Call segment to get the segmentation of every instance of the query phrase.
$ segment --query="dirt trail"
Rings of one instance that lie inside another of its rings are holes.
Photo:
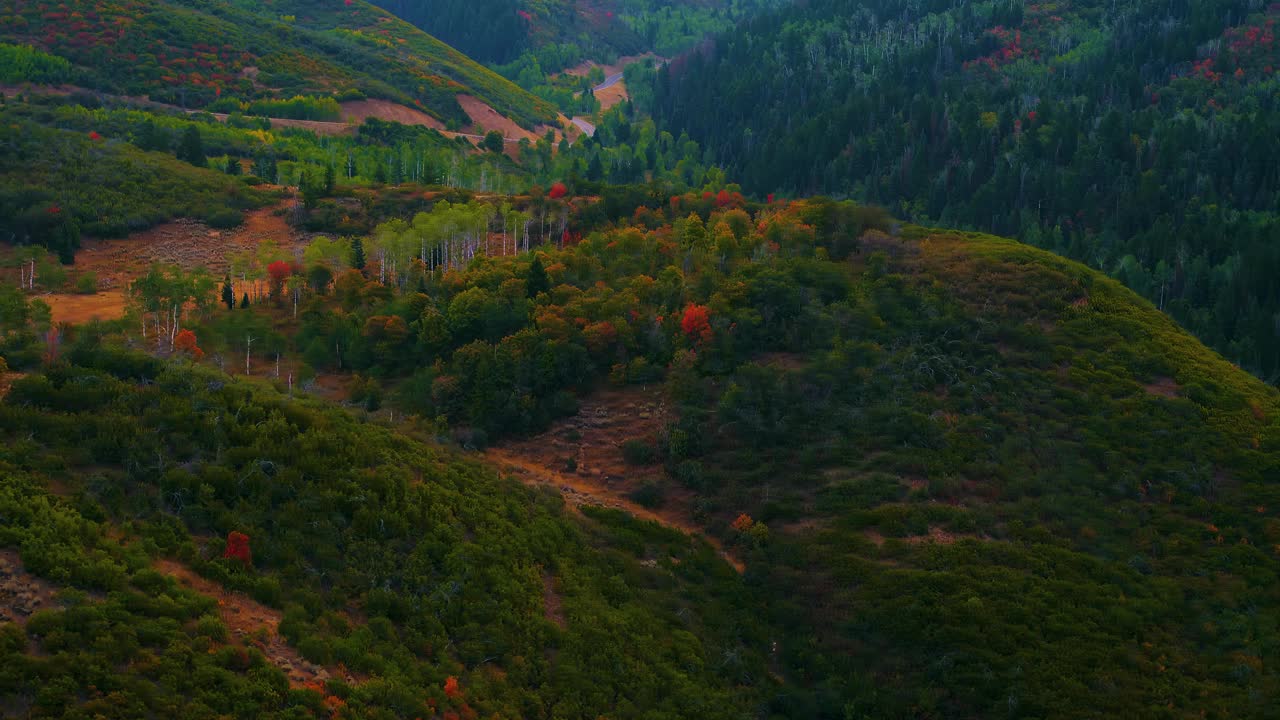
[[[349,683],[355,683],[357,678],[341,669],[328,669],[307,661],[279,635],[278,628],[282,616],[280,612],[237,592],[230,592],[220,585],[199,575],[180,563],[166,559],[156,560],[154,565],[157,570],[175,578],[184,586],[217,601],[219,616],[230,632],[232,644],[257,647],[270,662],[282,670],[288,677],[291,687],[300,688],[338,676]]]
[[[724,559],[741,572],[744,564],[713,537],[707,536],[692,518],[693,494],[664,478],[661,466],[656,464],[640,466],[626,464],[620,447],[628,440],[640,440],[653,445],[669,418],[660,388],[627,388],[602,390],[584,401],[577,415],[557,422],[546,432],[533,438],[508,443],[487,450],[484,455],[495,466],[531,486],[549,486],[562,493],[571,506],[591,505],[624,510],[641,519],[652,520],[690,535],[704,537]],[[631,499],[631,492],[650,484],[662,488],[663,501],[659,507],[648,508]]]

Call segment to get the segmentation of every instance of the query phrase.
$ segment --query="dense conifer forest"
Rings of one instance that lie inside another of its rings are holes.
[[[662,130],[688,133],[744,188],[759,193],[837,193],[886,206],[902,217],[946,227],[965,227],[1012,235],[1101,269],[1148,298],[1229,358],[1268,379],[1280,377],[1276,258],[1280,177],[1275,138],[1280,135],[1276,5],[1238,0],[1199,2],[1013,2],[851,3],[817,0],[752,20],[674,63],[656,77],[655,115]]]

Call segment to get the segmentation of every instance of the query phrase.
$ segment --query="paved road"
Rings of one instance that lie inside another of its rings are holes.
[[[597,127],[582,117],[572,117],[572,123],[589,136],[593,136]],[[604,82],[594,87],[592,92],[597,92],[608,88],[623,80],[623,73],[617,73],[608,76]]]
[[[592,92],[597,92],[608,88],[620,82],[623,78],[623,73],[615,73],[614,75],[608,76],[604,82],[594,87]]]

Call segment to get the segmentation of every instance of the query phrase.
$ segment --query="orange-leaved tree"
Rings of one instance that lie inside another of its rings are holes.
[[[455,676],[448,676],[443,687],[445,694],[450,698],[456,698],[461,695],[461,691],[458,680]]]

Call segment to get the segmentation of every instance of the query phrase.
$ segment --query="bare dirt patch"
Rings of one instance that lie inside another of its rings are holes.
[[[627,387],[600,391],[583,402],[577,415],[555,423],[547,432],[531,438],[508,443],[485,451],[486,458],[501,470],[530,485],[552,487],[562,494],[571,506],[591,505],[623,510],[641,519],[651,520],[689,534],[705,537],[731,565],[740,571],[745,567],[714,538],[703,535],[701,528],[692,520],[693,494],[664,481],[660,465],[638,466],[628,465],[623,458],[622,444],[630,439],[653,443],[670,417],[660,388]],[[663,488],[663,502],[658,508],[644,507],[631,498],[631,493],[648,483],[653,483]]]
[[[287,209],[288,202],[279,206],[259,209],[246,213],[243,225],[230,230],[215,230],[200,222],[188,219],[170,221],[122,239],[87,240],[78,252],[72,271],[77,275],[91,272],[97,274],[99,290],[97,294],[47,293],[37,296],[51,306],[54,322],[82,323],[93,319],[110,320],[124,316],[129,283],[146,273],[153,264],[176,265],[188,271],[202,266],[217,276],[227,272],[232,254],[255,250],[263,241],[272,240],[287,252],[298,255],[311,236],[290,227],[279,210]]]
[[[300,688],[338,676],[349,683],[355,683],[358,679],[341,668],[328,669],[307,661],[292,647],[288,645],[278,631],[282,613],[240,593],[228,591],[220,585],[199,575],[177,561],[162,559],[155,562],[156,569],[175,578],[184,586],[217,601],[219,616],[232,635],[231,642],[236,645],[257,647],[269,661],[281,669],[288,677],[291,687]]]
[[[125,313],[126,299],[125,294],[119,290],[107,290],[92,295],[65,293],[48,293],[34,297],[47,303],[52,311],[52,317],[55,322],[62,323],[82,324],[94,320],[110,321],[123,317]]]
[[[397,122],[406,125],[417,125],[443,131],[446,127],[441,121],[425,112],[386,100],[369,99],[357,101],[349,101],[341,104],[343,120],[347,122],[362,123],[370,116],[381,120]]]
[[[508,142],[517,142],[522,139],[526,139],[535,144],[548,130],[554,130],[558,138],[563,133],[563,129],[541,126],[532,131],[523,128],[510,119],[500,114],[490,106],[477,98],[464,94],[458,94],[457,101],[471,120],[471,124],[466,130],[465,136],[482,136],[487,132],[495,130],[503,134]]]
[[[0,621],[10,621],[22,627],[33,612],[56,606],[55,598],[56,588],[50,583],[32,575],[25,570],[18,552],[14,550],[0,550]]]
[[[1166,377],[1159,377],[1152,382],[1143,385],[1144,390],[1149,394],[1172,399],[1180,396],[1180,387],[1172,378]]]

